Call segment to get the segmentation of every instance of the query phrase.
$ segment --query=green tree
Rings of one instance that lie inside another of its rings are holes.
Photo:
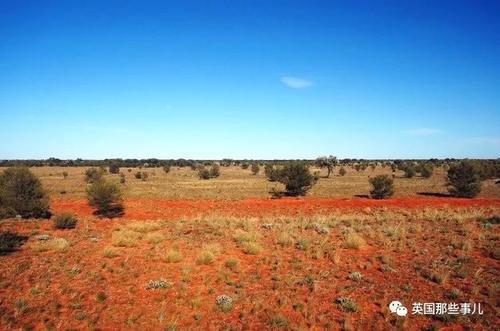
[[[338,161],[336,157],[331,155],[328,157],[324,156],[322,157],[318,157],[315,161],[315,165],[321,168],[327,168],[328,172],[326,178],[329,178],[331,172],[338,163]]]
[[[457,197],[472,198],[479,194],[481,190],[481,181],[480,170],[475,163],[469,160],[464,160],[456,164],[452,164],[447,171],[447,183],[449,192],[453,195]]]
[[[394,194],[394,190],[393,179],[387,175],[379,175],[369,179],[369,181],[373,188],[370,192],[370,196],[374,199],[385,199],[390,197]]]
[[[285,191],[287,195],[292,196],[296,196],[305,195],[308,190],[316,183],[318,178],[311,174],[308,168],[304,163],[300,162],[293,162],[291,163],[287,163],[283,168],[279,170],[278,177],[278,181],[285,185]]]
[[[17,215],[21,215],[24,218],[46,218],[50,217],[49,206],[49,201],[40,181],[27,167],[12,167],[4,170],[0,176],[0,216],[8,217]]]

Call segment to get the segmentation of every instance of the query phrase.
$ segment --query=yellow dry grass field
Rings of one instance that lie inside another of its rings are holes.
[[[242,169],[236,166],[220,167],[221,173],[219,177],[208,180],[200,180],[197,173],[188,167],[181,168],[173,166],[167,175],[161,168],[121,168],[120,172],[125,174],[126,182],[122,187],[126,198],[202,199],[235,200],[249,198],[269,198],[272,188],[279,188],[281,184],[268,182],[263,172],[263,166],[257,175],[252,175],[250,169]],[[308,196],[322,198],[349,198],[367,196],[370,190],[369,177],[384,174],[393,175],[389,167],[378,167],[374,170],[369,168],[359,172],[346,166],[347,173],[344,177],[337,174],[340,167],[336,167],[330,178],[321,178],[315,186],[308,192]],[[86,186],[84,179],[85,167],[34,167],[30,169],[41,179],[44,187],[52,197],[62,198],[66,197],[77,198],[84,198]],[[447,193],[445,176],[447,172],[442,168],[436,168],[431,178],[427,179],[420,177],[404,178],[402,171],[396,171],[395,176],[395,193],[394,198],[411,197],[423,197],[422,193]],[[482,190],[478,198],[500,198],[500,185],[491,180],[485,180],[482,185]],[[148,177],[145,181],[135,178],[135,173],[139,171],[148,172]],[[118,182],[120,178],[119,174],[105,174],[106,178]],[[322,176],[326,175],[326,171],[312,167],[311,172],[320,171]],[[63,171],[68,173],[67,179],[63,177]]]

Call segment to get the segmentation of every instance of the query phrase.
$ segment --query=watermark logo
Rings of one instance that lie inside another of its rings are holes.
[[[455,302],[447,303],[429,303],[416,302],[412,304],[411,314],[414,315],[472,315],[476,314],[479,315],[485,314],[480,303],[453,303]],[[389,309],[391,313],[401,317],[404,317],[408,315],[408,310],[400,301],[394,300],[389,305]]]
[[[393,301],[389,304],[389,308],[391,312],[391,313],[395,313],[399,316],[403,317],[407,315],[408,311],[406,307],[404,307],[400,301]]]

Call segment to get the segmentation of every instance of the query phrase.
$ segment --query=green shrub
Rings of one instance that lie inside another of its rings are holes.
[[[408,165],[403,168],[404,173],[404,176],[407,178],[411,178],[415,176],[416,172],[415,167],[412,165]]]
[[[313,176],[310,172],[307,165],[301,162],[294,162],[290,163],[287,163],[283,168],[279,170],[278,177],[278,181],[285,185],[285,193],[290,196],[296,196],[305,195],[308,190],[317,182],[317,177]]]
[[[270,182],[273,182],[278,181],[279,177],[279,169],[277,169],[271,164],[267,163],[264,168],[264,171],[267,178]]]
[[[432,176],[434,168],[432,164],[428,163],[424,163],[426,164],[422,164],[418,169],[419,174],[420,173],[422,177],[426,178],[430,178]]]
[[[28,237],[20,235],[17,235],[19,234],[8,231],[3,231],[5,232],[0,232],[0,255],[4,255],[10,253],[14,251],[25,242],[28,238]]]
[[[202,167],[198,169],[198,175],[200,179],[204,179],[207,180],[211,178],[210,173],[210,171],[204,167]]]
[[[109,167],[109,173],[114,174],[118,174],[120,170],[119,166],[116,164],[111,164]]]
[[[92,167],[87,169],[86,169],[84,174],[85,176],[85,181],[88,183],[93,183],[99,180],[103,177],[104,173],[104,172],[101,168],[97,169],[97,168]]]
[[[219,177],[220,173],[220,167],[217,163],[213,163],[210,169],[210,177],[212,178]]]
[[[480,171],[474,162],[468,160],[464,160],[457,164],[452,164],[448,170],[447,175],[447,184],[449,187],[449,192],[453,195],[457,197],[473,198],[480,192],[481,188],[481,182]]]
[[[74,215],[70,213],[65,212],[55,215],[53,218],[54,228],[59,229],[71,229],[75,228],[77,223],[77,219]]]
[[[95,214],[103,216],[108,217],[113,217],[122,215],[123,213],[122,195],[120,189],[118,185],[114,183],[108,182],[103,179],[98,181],[91,184],[87,189],[87,198],[90,205],[96,208]]]
[[[260,169],[259,165],[257,164],[259,163],[252,163],[251,170],[252,174],[255,175],[259,173]]]
[[[370,192],[370,196],[374,199],[383,199],[391,197],[394,193],[393,179],[387,175],[379,175],[369,179],[369,181],[373,188]]]
[[[343,167],[342,166],[339,170],[339,175],[341,176],[345,176],[347,172],[345,168]]]
[[[26,167],[14,167],[5,169],[0,176],[0,214],[4,214],[3,216],[21,215],[24,218],[45,218],[50,217],[48,198],[39,179]]]

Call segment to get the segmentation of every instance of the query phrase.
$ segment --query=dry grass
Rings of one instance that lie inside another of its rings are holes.
[[[124,247],[132,247],[137,245],[137,241],[141,239],[142,235],[139,233],[134,231],[124,229],[120,230],[119,230],[112,233],[112,242],[113,246]]]
[[[182,261],[183,257],[179,251],[180,250],[174,249],[168,249],[165,255],[165,261],[169,263],[177,263],[181,261]]]
[[[32,247],[35,251],[42,252],[48,251],[63,252],[67,251],[70,246],[68,241],[66,239],[62,238],[55,238],[45,241],[38,241],[34,243]]]
[[[182,168],[172,167],[170,172],[166,174],[160,169],[145,169],[150,175],[146,181],[134,179],[134,174],[142,169],[133,168],[131,172],[122,169],[126,177],[126,183],[123,187],[125,194],[125,198],[157,198],[180,199],[232,199],[255,198],[267,198],[272,188],[280,187],[279,184],[268,182],[262,171],[254,177],[249,170],[244,170],[239,167],[221,167],[221,177],[209,180],[200,180],[196,172],[188,168]],[[369,194],[370,187],[368,177],[383,174],[393,175],[390,169],[379,167],[374,170],[368,169],[362,172],[358,172],[348,167],[346,176],[338,176],[336,170],[330,178],[321,178],[317,184],[311,189],[310,195],[314,197],[332,197],[343,198]],[[56,197],[85,197],[84,172],[86,168],[74,167],[35,167],[31,170],[38,176],[51,196]],[[445,170],[437,167],[433,176],[429,179],[415,177],[410,179],[404,178],[401,171],[396,172],[395,189],[395,197],[416,197],[418,192],[446,193],[445,180]],[[483,183],[481,197],[493,197],[500,198],[500,190],[493,180],[488,180]],[[106,179],[119,183],[120,175],[105,174]],[[68,178],[63,180],[62,171],[68,172]],[[321,174],[326,173],[323,168]],[[313,167],[312,171],[318,170]]]
[[[111,258],[116,257],[120,255],[118,251],[118,250],[113,247],[105,247],[103,250],[103,256],[107,258]]]

